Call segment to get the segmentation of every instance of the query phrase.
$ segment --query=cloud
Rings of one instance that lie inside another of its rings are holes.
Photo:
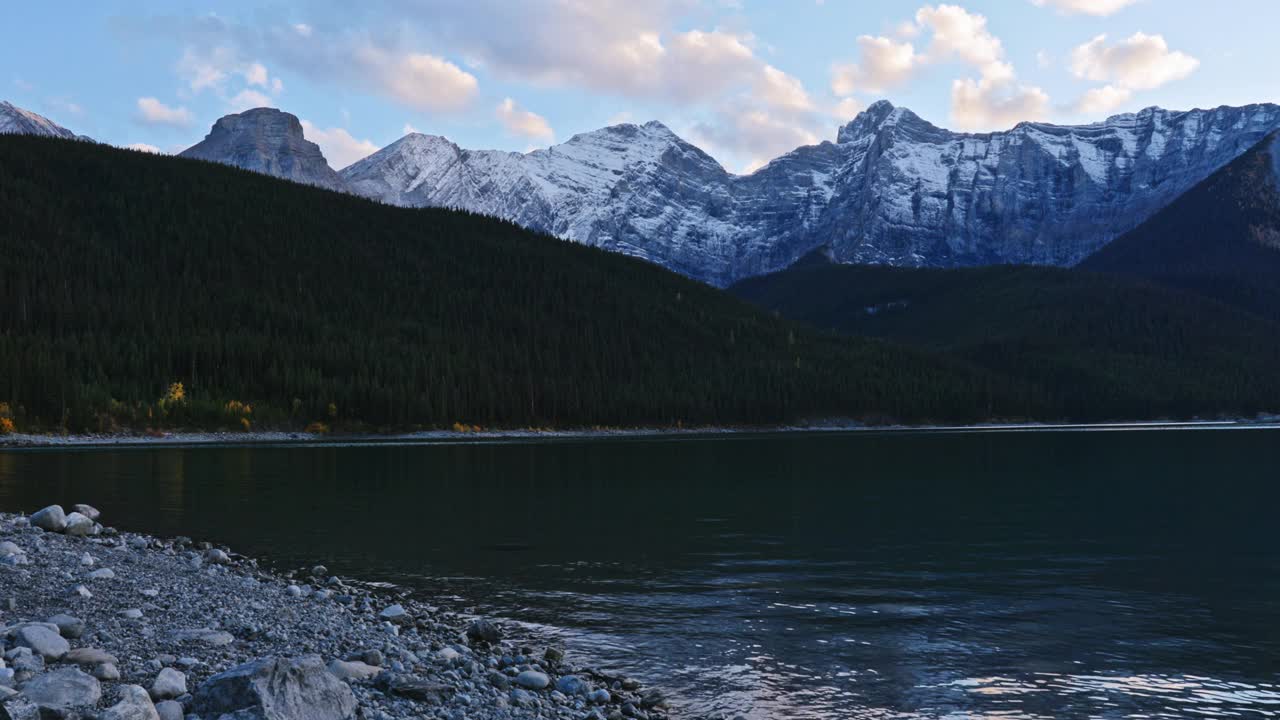
[[[393,54],[369,44],[358,51],[354,57],[382,87],[386,94],[406,105],[423,111],[454,111],[466,108],[477,94],[478,84],[476,77],[443,58],[423,53]]]
[[[1133,94],[1131,90],[1110,85],[1087,90],[1074,104],[1072,108],[1077,113],[1092,115],[1110,113],[1129,101]]]
[[[1042,120],[1048,118],[1050,107],[1050,98],[1041,88],[1016,85],[1011,74],[988,73],[976,80],[971,78],[954,80],[952,88],[951,109],[952,120],[960,129],[980,131],[1007,127],[1023,121]]]
[[[847,96],[856,92],[881,93],[908,80],[918,65],[919,59],[912,44],[905,42],[899,43],[884,37],[864,36],[857,38],[861,59],[859,64],[837,64],[832,67],[831,89],[836,95]]]
[[[545,118],[535,113],[520,108],[513,99],[508,97],[499,104],[496,111],[496,115],[501,122],[507,133],[528,138],[550,141],[554,139],[554,132]]]
[[[761,167],[770,160],[804,145],[816,144],[820,140],[813,129],[791,116],[775,114],[739,101],[721,108],[712,119],[698,123],[690,131],[690,138],[715,156],[741,159],[736,168],[738,172],[749,173]]]
[[[190,126],[193,120],[193,114],[185,107],[170,107],[153,97],[142,97],[137,100],[138,117],[144,124],[167,126],[177,128],[186,128]]]
[[[947,61],[953,58],[979,68],[999,62],[1003,59],[1004,51],[1001,41],[987,29],[987,18],[958,6],[944,5],[926,6],[917,11],[915,18],[918,25],[932,31],[932,39],[924,60],[934,63]]]
[[[833,109],[832,115],[842,122],[847,122],[857,116],[865,107],[863,103],[853,97],[848,97],[840,100]]]
[[[336,169],[342,169],[378,151],[379,147],[367,139],[361,140],[354,137],[345,129],[341,128],[322,129],[307,120],[301,120],[305,138],[319,145],[330,166]]]
[[[242,112],[250,109],[262,107],[273,107],[275,103],[272,98],[260,92],[249,89],[245,89],[233,97],[227,100],[227,106],[233,112]]]
[[[1112,83],[1129,90],[1150,90],[1189,76],[1199,67],[1199,60],[1182,52],[1172,51],[1163,37],[1139,32],[1117,44],[1107,45],[1107,35],[1100,35],[1074,49],[1071,55],[1071,70],[1079,78]]]
[[[162,150],[156,146],[145,143],[133,143],[125,146],[126,149],[156,154],[163,154]]]
[[[412,125],[408,123],[405,123],[402,129],[402,135],[418,134],[420,131]]]
[[[812,109],[813,103],[802,83],[797,79],[770,65],[765,65],[756,80],[753,90],[754,97],[773,107],[797,111],[804,111]]]
[[[606,126],[610,126],[634,122],[633,121],[633,114],[629,111],[620,111],[609,118],[606,122]]]
[[[1140,0],[1032,0],[1033,4],[1040,6],[1048,6],[1069,14],[1086,14],[1096,16],[1108,16],[1138,2]]]

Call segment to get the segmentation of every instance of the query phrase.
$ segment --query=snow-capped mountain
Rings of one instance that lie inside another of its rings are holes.
[[[258,108],[220,118],[203,141],[180,153],[181,157],[209,160],[306,184],[337,190],[346,189],[343,181],[327,163],[318,145],[305,139],[300,121],[292,114],[269,108]]]
[[[880,101],[839,130],[836,141],[802,147],[745,176],[731,175],[709,156],[658,123],[615,126],[575,136],[564,144],[526,154],[465,150],[442,138],[412,134],[341,172],[350,191],[400,205],[456,207],[494,215],[579,242],[641,257],[719,286],[778,269],[819,248],[835,261],[920,266],[951,266],[1009,262],[1071,265],[1146,218],[1280,126],[1280,107],[1268,105],[1173,112],[1154,108],[1081,127],[1025,123],[1003,133],[961,134],[938,128],[905,109]]]
[[[15,134],[36,135],[76,139],[86,139],[40,115],[16,106],[6,101],[0,101],[0,134]]]

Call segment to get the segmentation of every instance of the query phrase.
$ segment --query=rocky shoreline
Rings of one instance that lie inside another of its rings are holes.
[[[381,720],[424,718],[455,720],[556,719],[591,720],[665,720],[669,713],[662,693],[630,679],[574,666],[559,647],[538,646],[535,639],[511,636],[501,624],[465,616],[392,594],[392,590],[332,576],[322,566],[298,573],[276,573],[228,549],[184,538],[164,539],[104,528],[96,509],[78,504],[68,513],[56,505],[26,516],[0,512],[0,720],[59,718],[69,720]]]

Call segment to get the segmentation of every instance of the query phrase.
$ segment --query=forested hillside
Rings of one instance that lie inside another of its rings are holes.
[[[733,297],[642,262],[537,235],[506,223],[458,212],[396,208],[204,162],[158,156],[63,140],[6,135],[0,139],[0,383],[0,411],[20,429],[103,430],[122,427],[301,427],[320,422],[336,429],[480,426],[559,426],[777,422],[830,417],[922,421],[1058,415],[1029,386],[923,352],[814,332],[756,310]]]
[[[1006,266],[951,270],[840,266],[809,261],[781,273],[745,281],[731,288],[735,294],[786,317],[847,334],[885,338],[955,357],[1036,386],[1051,405],[1071,417],[1183,417],[1280,411],[1280,326],[1270,320],[1197,294],[1128,277],[1040,267]]]
[[[1170,286],[1181,287],[1280,321],[1280,158],[1276,158],[1280,135],[1274,134],[1173,202],[1145,223],[1121,237],[1081,264],[1082,269],[1142,277]]]

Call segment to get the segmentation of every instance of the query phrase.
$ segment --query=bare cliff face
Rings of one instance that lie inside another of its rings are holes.
[[[225,116],[218,120],[203,141],[179,154],[183,157],[213,161],[298,182],[335,190],[345,190],[344,182],[327,163],[318,145],[305,139],[300,121],[294,115],[270,108],[258,108],[240,113]]]
[[[909,111],[884,102],[875,104],[838,132],[837,141],[797,149],[746,177],[730,174],[711,158],[658,123],[615,126],[576,136],[564,144],[526,154],[465,150],[438,136],[410,135],[341,172],[351,192],[406,206],[449,206],[495,215],[569,239],[640,257],[719,286],[781,268],[818,249],[837,262],[927,266],[957,266],[996,263],[1074,264],[1143,220],[1280,126],[1280,107],[1268,105],[1175,112],[1153,109],[1079,127],[1026,123],[1001,133],[961,134],[937,128]]]

